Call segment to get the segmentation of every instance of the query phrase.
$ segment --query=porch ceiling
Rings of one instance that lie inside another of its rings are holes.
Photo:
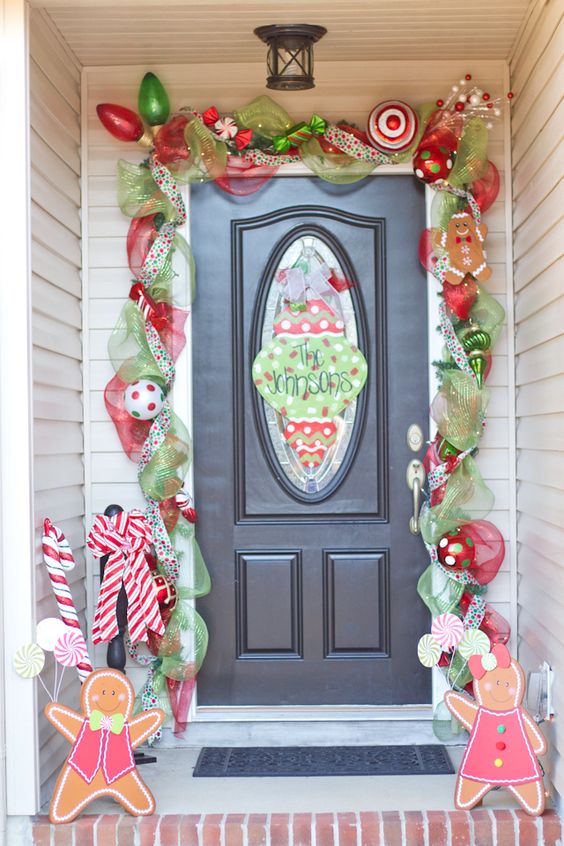
[[[317,61],[451,59],[462,57],[473,59],[507,59],[526,16],[531,0],[474,0],[464,3],[448,0],[319,0],[287,0],[283,3],[252,0],[171,0],[161,3],[132,0],[85,0],[32,0],[33,5],[45,8],[82,65],[121,65],[125,64],[265,62],[265,46],[253,34],[254,27],[265,24],[306,22],[325,25],[329,32],[316,47]]]

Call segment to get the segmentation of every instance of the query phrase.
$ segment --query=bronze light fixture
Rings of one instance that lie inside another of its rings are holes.
[[[254,30],[255,34],[268,45],[267,64],[268,73],[267,84],[268,89],[285,90],[301,90],[314,88],[313,67],[313,46],[327,31],[325,27],[305,24],[274,24],[258,27]]]

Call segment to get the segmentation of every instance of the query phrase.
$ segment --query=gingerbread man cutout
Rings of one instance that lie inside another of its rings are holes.
[[[46,717],[61,734],[74,745],[57,779],[49,811],[50,821],[56,824],[70,822],[94,799],[103,796],[112,796],[133,816],[151,815],[155,808],[154,798],[138,774],[133,757],[133,749],[140,745],[162,725],[165,715],[161,709],[151,709],[133,718],[134,689],[123,673],[109,669],[100,669],[91,673],[81,687],[81,714],[57,703],[49,703],[45,709]]]
[[[467,810],[478,804],[486,793],[494,787],[503,786],[511,791],[525,811],[533,816],[543,814],[545,804],[545,794],[542,774],[536,756],[545,754],[547,749],[546,741],[533,719],[521,706],[525,691],[525,677],[521,666],[511,658],[505,645],[497,644],[487,656],[472,656],[468,665],[474,677],[473,686],[475,701],[465,695],[450,691],[445,694],[445,701],[449,710],[471,734],[459,770],[455,793],[455,804],[458,809]]]
[[[487,265],[484,244],[487,233],[487,227],[483,224],[477,224],[471,214],[467,212],[462,212],[453,215],[449,221],[447,229],[441,236],[441,246],[448,255],[450,265],[445,274],[446,281],[454,285],[460,284],[467,274],[471,274],[478,282],[485,282],[490,278],[492,271]]]

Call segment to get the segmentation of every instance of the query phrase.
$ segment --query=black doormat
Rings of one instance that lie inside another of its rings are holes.
[[[194,777],[276,777],[410,775],[430,775],[453,774],[454,770],[445,747],[438,745],[393,745],[387,746],[255,747],[206,747],[201,750],[194,772]]]

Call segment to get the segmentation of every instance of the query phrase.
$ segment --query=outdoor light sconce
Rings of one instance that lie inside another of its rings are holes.
[[[313,46],[327,31],[325,27],[305,24],[275,24],[257,27],[254,31],[257,36],[268,45],[267,64],[268,73],[267,84],[268,89],[285,90],[301,90],[314,88],[313,67]]]

